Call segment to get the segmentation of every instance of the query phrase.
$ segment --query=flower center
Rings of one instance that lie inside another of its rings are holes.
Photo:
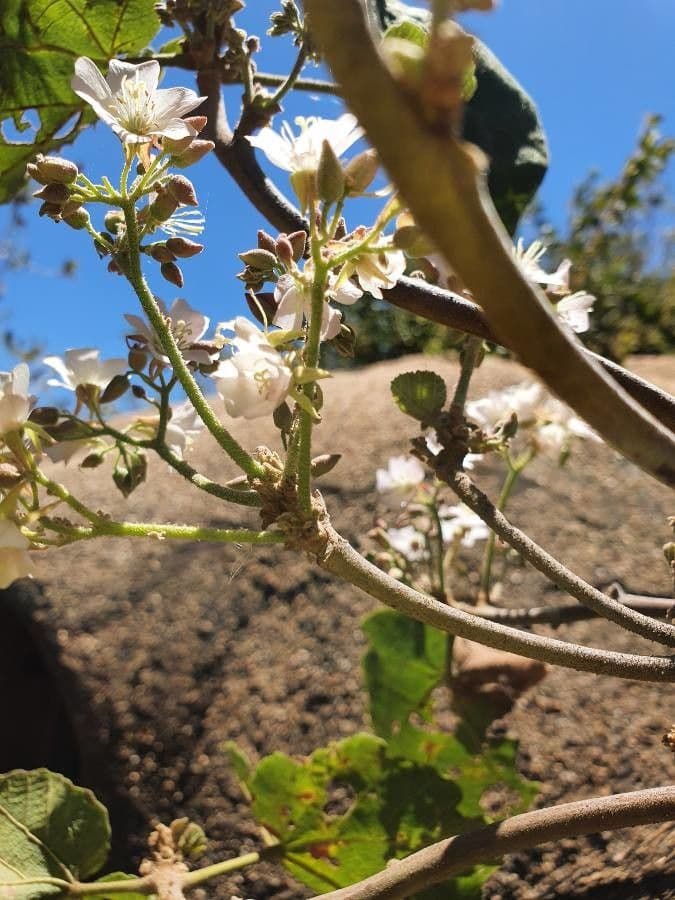
[[[145,136],[151,132],[155,123],[155,103],[144,82],[136,77],[125,77],[115,101],[117,118],[122,126],[132,134]]]

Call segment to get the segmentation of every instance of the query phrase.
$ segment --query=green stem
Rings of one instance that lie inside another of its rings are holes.
[[[434,525],[435,530],[433,559],[436,567],[437,590],[436,594],[437,598],[444,602],[447,602],[447,597],[445,573],[445,558],[441,519],[439,513],[436,493],[429,504],[429,509]]]
[[[183,459],[175,454],[164,444],[157,444],[152,447],[158,455],[189,482],[199,489],[223,500],[243,506],[258,507],[262,504],[260,498],[254,491],[238,491],[215,482],[201,474]]]
[[[282,544],[286,538],[281,532],[265,531],[257,532],[246,529],[221,529],[202,526],[179,525],[159,523],[140,523],[102,519],[90,528],[65,525],[43,519],[44,527],[70,538],[74,541],[95,539],[103,536],[128,538],[149,537],[161,540],[182,540],[211,543],[244,543],[254,545]]]
[[[325,289],[327,280],[328,270],[321,257],[319,240],[314,234],[313,253],[315,269],[311,295],[311,310],[307,343],[305,349],[305,363],[308,368],[314,368],[318,366],[320,351],[320,339]],[[298,480],[298,497],[301,508],[307,512],[311,512],[311,444],[313,421],[311,414],[305,410],[301,410],[299,427]],[[310,402],[313,398],[314,383],[310,383],[303,389]]]
[[[507,473],[495,508],[502,513],[506,507],[520,475],[524,468],[532,460],[532,455],[528,451],[514,464],[509,456],[506,456],[508,467]],[[478,605],[488,604],[490,600],[491,577],[496,543],[496,535],[494,531],[490,531],[482,563],[478,599]]]
[[[58,498],[66,504],[86,520],[97,526],[106,519],[97,513],[90,509],[71,494],[65,486],[52,480],[35,465],[32,469],[33,478],[40,484],[52,495]]]
[[[185,875],[182,881],[182,888],[188,889],[201,884],[206,881],[211,879],[240,869],[258,863],[261,858],[261,854],[256,852],[252,852],[238,857],[195,870]]]
[[[466,403],[469,385],[474,371],[479,358],[483,341],[481,338],[473,337],[467,337],[460,352],[460,358],[461,366],[460,375],[455,390],[452,402],[452,406],[456,407],[463,411]]]
[[[127,879],[123,881],[115,881],[88,883],[77,882],[69,886],[66,896],[83,897],[81,896],[114,895],[136,894],[149,895],[156,892],[156,887],[152,878],[146,877],[142,878]]]
[[[286,79],[278,88],[275,93],[266,100],[265,107],[269,108],[278,105],[286,95],[294,86],[298,79],[307,58],[307,52],[303,43],[298,53],[294,66]],[[254,77],[254,81],[260,82],[260,78]]]
[[[297,78],[293,85],[293,90],[302,90],[325,94],[338,95],[338,86],[332,82],[316,79],[306,79]],[[253,79],[256,82],[264,86],[272,87],[284,84],[287,79],[283,76],[272,73],[256,72]]]
[[[199,387],[182,355],[173,335],[166,323],[155,298],[150,290],[142,273],[139,247],[138,228],[135,206],[132,202],[126,202],[122,205],[127,229],[129,266],[126,274],[140,301],[153,329],[157,335],[179,381],[192,404],[207,428],[221,447],[246,474],[252,477],[262,477],[264,470],[238,443],[218,420]]]

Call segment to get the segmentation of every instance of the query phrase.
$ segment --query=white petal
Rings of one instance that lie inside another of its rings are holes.
[[[110,88],[101,74],[98,68],[89,58],[79,57],[75,63],[75,74],[71,81],[71,88],[80,97],[88,102],[96,101],[103,102],[111,99],[112,95]]]
[[[293,158],[292,147],[289,142],[278,134],[271,127],[266,127],[257,135],[251,135],[247,136],[247,140],[255,147],[263,151],[271,163],[286,171],[293,171]]]
[[[182,87],[171,88],[158,90],[155,95],[155,115],[158,122],[168,119],[180,118],[200,105],[207,98],[198,96],[193,90]]]

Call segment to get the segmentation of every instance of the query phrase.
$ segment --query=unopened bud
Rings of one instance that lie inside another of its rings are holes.
[[[178,210],[179,202],[167,189],[159,188],[155,198],[148,209],[148,214],[155,222],[164,222]]]
[[[121,211],[111,210],[104,215],[104,225],[107,231],[116,234],[125,223],[124,215]]]
[[[172,262],[175,260],[175,256],[169,249],[165,240],[151,244],[149,248],[149,255],[155,260],[162,263],[168,262]]]
[[[128,354],[128,365],[131,370],[137,372],[142,372],[145,368],[148,358],[148,354],[140,348],[132,348]]]
[[[77,166],[68,160],[57,157],[45,157],[39,154],[36,159],[35,164],[40,181],[45,184],[56,183],[70,184],[75,180],[79,173]]]
[[[317,174],[317,185],[320,198],[326,202],[333,203],[343,198],[345,191],[345,175],[341,164],[330,143],[324,139]]]
[[[294,261],[294,253],[292,245],[285,235],[280,235],[276,243],[276,255],[280,261],[290,268]]]
[[[132,387],[132,392],[133,396],[137,399],[145,399],[147,396],[146,390],[141,385],[134,384]]]
[[[208,120],[206,116],[200,115],[196,115],[194,116],[186,117],[183,121],[194,129],[197,134],[198,134],[203,130],[206,125]]]
[[[195,138],[184,152],[177,156],[173,157],[173,164],[179,168],[186,168],[198,162],[214,149],[216,145],[212,141]]]
[[[129,387],[129,381],[127,375],[118,374],[113,377],[100,396],[100,403],[107,403],[112,402],[120,398],[125,394]]]
[[[18,468],[11,463],[0,463],[0,489],[8,490],[21,483],[24,477]]]
[[[62,205],[69,199],[70,192],[67,186],[61,183],[51,183],[44,186],[38,191],[33,194],[34,197],[51,203]]]
[[[107,271],[112,274],[122,274],[122,270],[118,263],[116,259],[112,259],[107,266]]]
[[[310,208],[316,196],[317,191],[316,178],[316,173],[311,170],[300,170],[292,173],[290,177],[291,185],[298,199],[301,210],[304,213]]]
[[[509,419],[501,426],[501,433],[504,439],[511,439],[516,435],[519,425],[517,414],[513,412]]]
[[[341,454],[323,454],[312,459],[311,464],[311,472],[314,477],[319,477],[328,473],[333,470],[340,460],[342,456]]]
[[[273,413],[273,420],[276,427],[284,434],[289,434],[293,424],[293,415],[287,402],[284,402],[275,409]]]
[[[165,186],[169,194],[182,205],[194,206],[198,206],[198,203],[194,187],[188,178],[181,175],[174,175],[169,177]]]
[[[262,272],[270,272],[276,267],[278,263],[276,255],[269,251],[261,249],[253,249],[237,255],[247,267]]]
[[[36,407],[31,412],[29,416],[29,421],[42,426],[49,426],[54,425],[58,422],[59,416],[59,410],[55,407]]]
[[[356,334],[353,328],[345,323],[341,323],[339,333],[335,336],[330,343],[334,347],[338,354],[344,358],[353,359],[356,353]]]
[[[94,469],[99,467],[104,461],[104,456],[100,453],[95,453],[95,452],[87,455],[80,464],[80,468],[85,469]]]
[[[56,221],[60,220],[62,208],[60,204],[56,204],[47,202],[43,202],[38,212],[39,216],[42,217],[46,216]]]
[[[371,148],[355,156],[346,166],[344,172],[346,185],[348,193],[357,195],[366,191],[376,176],[379,165],[379,159],[376,151]]]
[[[298,262],[305,254],[307,242],[307,233],[303,230],[302,230],[286,235],[293,248],[293,257],[295,262]]]
[[[663,548],[664,555],[668,563],[672,564],[675,563],[675,542],[670,542],[665,544]]]
[[[166,242],[166,248],[178,258],[190,258],[202,252],[205,246],[182,237],[171,237]]]
[[[173,262],[165,262],[161,264],[160,270],[163,277],[169,282],[180,288],[184,286],[184,281],[182,273],[179,267]]]
[[[69,226],[75,230],[81,230],[87,227],[90,221],[90,216],[87,210],[81,207],[70,213],[63,213],[62,216],[64,222]]]
[[[267,233],[261,229],[257,233],[258,248],[265,250],[273,254],[276,254],[276,241]]]
[[[174,139],[166,137],[162,138],[162,147],[163,151],[174,156],[178,156],[187,150],[194,138],[194,135],[189,134],[179,139]]]

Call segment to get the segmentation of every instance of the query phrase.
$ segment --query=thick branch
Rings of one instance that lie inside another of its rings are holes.
[[[444,631],[502,650],[572,669],[644,681],[669,682],[675,681],[675,657],[642,656],[589,648],[526,632],[484,619],[440,602],[393,579],[365,559],[344,539],[328,526],[328,546],[325,556],[320,562],[323,568],[360,588],[374,598],[416,620],[425,622]]]
[[[605,797],[579,801],[519,815],[488,827],[444,840],[413,854],[405,859],[392,862],[385,870],[355,885],[321,895],[321,900],[401,900],[468,870],[476,864],[493,861],[507,854],[529,849],[544,843],[611,830],[670,821],[675,818],[675,786],[668,786]]]
[[[502,539],[547,578],[587,607],[606,619],[636,634],[670,647],[675,647],[675,628],[671,625],[648,617],[593,587],[563,565],[510,522],[464,472],[457,472],[447,481],[462,501],[471,509]]]
[[[344,94],[421,228],[430,238],[482,306],[498,340],[513,349],[523,363],[537,373],[547,386],[567,403],[621,453],[668,486],[675,486],[675,437],[617,386],[582,350],[575,338],[560,324],[544,294],[526,280],[511,252],[511,243],[494,210],[482,175],[478,173],[474,156],[461,142],[432,130],[423,118],[419,107],[394,80],[382,60],[371,35],[361,0],[306,0],[306,10],[311,19],[313,32]]]

